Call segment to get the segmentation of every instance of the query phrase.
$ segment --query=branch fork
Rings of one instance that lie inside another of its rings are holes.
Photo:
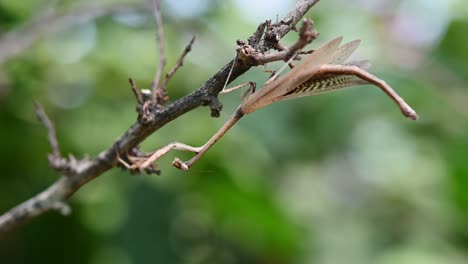
[[[299,39],[289,47],[286,46],[281,43],[274,32],[273,27],[269,21],[264,22],[255,34],[257,36],[261,34],[261,29],[269,28],[264,34],[265,39],[269,39],[269,45],[278,52],[267,53],[261,49],[257,48],[258,42],[253,38],[249,39],[249,44],[245,44],[244,42],[240,41],[237,42],[238,45],[236,49],[238,56],[243,63],[253,66],[264,65],[271,62],[278,61],[287,61],[295,54],[301,52],[303,48],[317,38],[319,34],[314,28],[313,20],[308,19],[304,19],[299,32]],[[300,56],[295,59],[299,60]],[[275,37],[271,37],[272,33]],[[304,53],[310,53],[309,51]]]
[[[72,154],[69,154],[68,160],[61,155],[59,144],[56,135],[56,131],[54,126],[41,104],[37,102],[34,102],[37,117],[39,120],[47,130],[48,134],[48,140],[52,150],[52,153],[48,155],[49,166],[58,172],[62,173],[66,176],[70,176],[78,173],[80,166],[85,163],[89,162],[89,158],[86,156],[81,160],[76,159]]]

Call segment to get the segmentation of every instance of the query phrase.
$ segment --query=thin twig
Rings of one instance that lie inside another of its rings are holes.
[[[169,81],[179,68],[183,66],[183,61],[187,54],[191,51],[192,47],[193,44],[196,38],[196,35],[193,35],[190,41],[185,48],[183,52],[174,66],[166,75],[162,84],[160,88],[160,92],[162,96],[162,103],[165,103],[168,99],[167,90],[167,86]]]
[[[134,79],[129,78],[129,81],[132,91],[134,94],[136,98],[138,105],[139,105],[143,104],[143,101],[141,93],[138,91],[135,83],[133,80]]]
[[[303,22],[299,31],[299,37],[298,41],[294,43],[290,48],[289,46],[289,52],[288,56],[291,56],[299,50],[301,50],[308,44],[315,40],[319,34],[318,33],[314,28],[314,24],[312,20],[308,19],[304,19],[304,22]],[[289,59],[288,57],[285,59]]]
[[[47,130],[48,132],[48,140],[51,146],[52,150],[52,155],[56,158],[60,158],[61,156],[59,145],[56,135],[56,132],[53,124],[47,115],[41,104],[36,101],[34,103],[36,111],[37,116]]]
[[[159,51],[159,62],[152,85],[153,100],[153,105],[160,104],[161,93],[160,84],[162,76],[166,63],[164,43],[163,26],[162,17],[160,7],[160,0],[153,0],[153,14],[155,18],[156,24],[156,37],[158,45]]]

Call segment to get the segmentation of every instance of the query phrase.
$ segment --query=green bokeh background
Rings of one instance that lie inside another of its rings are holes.
[[[70,199],[73,213],[68,218],[50,212],[0,240],[0,263],[191,263],[403,263],[468,263],[468,37],[468,2],[461,0],[442,1],[408,0],[351,1],[323,0],[308,13],[321,34],[314,47],[342,34],[347,42],[358,37],[364,41],[356,56],[373,60],[372,72],[386,80],[417,110],[422,118],[416,122],[405,119],[391,101],[379,90],[370,86],[275,104],[246,117],[233,129],[186,174],[170,166],[173,157],[190,158],[190,153],[173,152],[159,162],[163,175],[133,175],[115,168],[85,186]],[[93,157],[113,143],[136,119],[135,102],[127,81],[131,76],[141,88],[149,87],[158,61],[154,20],[149,10],[103,17],[70,27],[47,30],[29,48],[0,65],[0,213],[44,189],[60,176],[48,167],[46,155],[50,151],[44,129],[35,118],[32,100],[41,102],[55,124],[62,151],[81,157],[86,154]],[[196,89],[235,55],[235,39],[248,39],[260,21],[284,16],[294,5],[295,1],[186,0],[163,1],[164,25],[168,68],[173,65],[193,33],[199,36],[183,67],[170,82],[169,93],[173,101]],[[225,107],[219,119],[210,118],[208,108],[199,108],[165,126],[142,144],[142,150],[152,151],[174,140],[197,146],[203,144],[229,116],[240,100],[239,92],[220,97]],[[0,31],[3,36],[39,16],[46,8],[55,7],[56,12],[70,11],[81,6],[118,4],[124,1],[74,1],[0,0]],[[235,82],[255,81],[261,85],[268,77],[261,67],[250,70]],[[292,31],[283,42],[292,43],[297,36]],[[280,63],[267,66],[278,69]]]

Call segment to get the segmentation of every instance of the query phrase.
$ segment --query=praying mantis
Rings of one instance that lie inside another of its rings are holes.
[[[171,150],[175,149],[189,151],[197,154],[185,163],[176,157],[172,164],[179,169],[187,170],[197,161],[231,128],[245,115],[252,113],[275,102],[323,93],[360,85],[371,84],[379,88],[396,103],[403,115],[412,120],[417,120],[419,115],[385,82],[367,71],[370,67],[369,61],[359,61],[345,62],[359,46],[360,41],[356,40],[340,46],[343,38],[338,37],[321,46],[299,64],[282,76],[278,76],[282,69],[266,82],[259,91],[250,93],[237,108],[233,114],[215,134],[201,147],[194,147],[178,142],[173,142],[149,155],[147,159],[129,165],[119,158],[120,162],[128,168],[143,170]]]

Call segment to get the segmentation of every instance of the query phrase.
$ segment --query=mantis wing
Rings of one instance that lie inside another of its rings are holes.
[[[274,99],[275,102],[285,100],[298,98],[308,96],[329,92],[345,88],[353,87],[355,86],[369,84],[369,82],[353,75],[326,74],[324,75],[312,76],[310,79],[299,85],[294,89],[285,94]],[[367,70],[370,66],[370,61],[358,61],[354,62],[348,63],[344,65],[356,66],[362,69]]]
[[[276,97],[280,97],[295,89],[299,85],[308,80],[312,76],[319,71],[321,65],[326,64],[335,59],[334,55],[338,47],[342,40],[342,37],[338,37],[325,44],[315,51],[301,63],[284,75],[275,80],[268,82],[257,92],[248,97],[241,105],[241,111],[245,114],[250,113],[274,102]]]
[[[328,64],[343,64],[354,52],[359,46],[361,42],[360,40],[355,40],[343,45],[336,50],[331,60]]]
[[[278,101],[291,99],[314,95],[322,93],[329,92],[340,89],[361,85],[368,84],[369,82],[355,76],[351,75],[323,74],[319,74],[317,75],[311,75],[309,79],[298,85],[286,93],[275,98],[274,101]],[[359,46],[361,42],[360,40],[354,40],[338,48],[334,53],[329,63],[330,64],[342,64],[350,66],[356,66],[367,71],[370,67],[370,61],[356,61],[348,63],[344,63],[354,52]]]

